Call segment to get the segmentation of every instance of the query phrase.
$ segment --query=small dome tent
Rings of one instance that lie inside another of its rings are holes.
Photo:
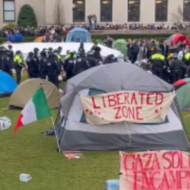
[[[180,41],[185,41],[190,48],[190,42],[188,38],[184,35],[182,34],[177,33],[172,35],[164,41],[166,42],[166,43],[175,45],[176,44]]]
[[[60,152],[65,151],[80,151],[85,150],[92,151],[99,150],[97,151],[106,150],[132,150],[136,151],[143,150],[175,150],[173,149],[182,150],[189,150],[189,145],[185,135],[178,111],[174,102],[174,100],[163,123],[138,123],[122,122],[107,124],[105,126],[97,125],[90,125],[87,121],[81,101],[81,96],[85,97],[115,92],[126,91],[157,93],[169,93],[174,92],[174,87],[155,76],[150,74],[138,67],[132,64],[128,64],[124,62],[119,62],[116,64],[110,64],[92,68],[68,80],[62,97],[60,103],[59,117],[56,124],[55,128],[59,144],[59,148]]]
[[[188,78],[184,78],[186,79],[181,79],[175,82],[173,85],[175,87],[176,91],[176,95],[178,103],[179,109],[182,111],[190,111],[190,92],[189,94],[190,90],[190,79]]]
[[[50,82],[46,80],[38,79],[28,79],[20,84],[13,94],[11,96],[9,103],[9,109],[19,109],[23,108],[32,97],[33,95],[38,89],[41,85],[43,87],[49,107],[52,108],[58,108],[59,106],[59,101],[61,96],[57,87]]]
[[[69,31],[66,37],[66,42],[92,42],[90,33],[88,32],[89,31],[83,28],[80,28],[76,27],[78,28],[73,28],[73,29]]]
[[[11,76],[6,73],[2,71],[0,71],[0,97],[4,96],[8,96],[8,95],[12,94],[17,87],[17,84]]]

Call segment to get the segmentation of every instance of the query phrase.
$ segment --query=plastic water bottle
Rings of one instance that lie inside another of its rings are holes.
[[[33,178],[29,175],[31,174],[20,174],[19,179],[21,180],[19,181],[26,182],[27,182],[31,180]]]
[[[105,190],[119,190],[119,180],[117,179],[109,179],[111,180],[107,180],[105,184]]]

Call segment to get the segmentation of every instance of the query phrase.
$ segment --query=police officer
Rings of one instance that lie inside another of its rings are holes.
[[[29,52],[28,56],[26,60],[26,63],[27,65],[29,78],[37,78],[38,70],[38,66],[36,62],[35,57],[33,52]]]
[[[39,54],[39,49],[38,48],[34,48],[34,52],[32,60],[34,64],[34,69],[33,67],[34,72],[32,74],[33,77],[31,78],[38,78],[39,76],[39,57],[38,52]]]
[[[55,59],[57,59],[57,64],[60,71],[62,70],[62,59],[58,52],[60,52],[58,50],[54,50],[53,52],[55,56]]]
[[[2,59],[3,51],[4,50],[0,49],[0,70],[2,70]]]
[[[61,55],[62,51],[62,46],[61,48],[59,45],[58,50],[59,55]]]
[[[180,79],[181,78],[182,70],[183,62],[180,60],[178,60],[178,55],[179,54],[175,53],[173,55],[173,60],[172,60],[170,65],[171,73],[171,83],[173,83]]]
[[[114,62],[113,59],[114,59],[114,55],[112,54],[111,54],[107,56],[104,61],[104,64],[109,64]]]
[[[47,52],[43,51],[39,54],[41,55],[39,62],[40,62],[39,67],[39,77],[42,79],[46,79],[46,75],[47,75],[46,71],[46,67],[47,59],[46,53]]]
[[[78,51],[80,54],[85,54],[84,43],[82,42],[80,42],[80,45]]]
[[[46,72],[48,77],[48,80],[54,84],[54,85],[58,87],[59,84],[58,77],[60,73],[60,71],[57,65],[57,59],[55,59],[55,55],[51,52],[49,52],[49,57],[48,55],[47,61],[45,67]]]
[[[9,53],[8,50],[4,50],[2,51],[1,60],[1,70],[12,76],[12,62],[8,54]]]
[[[86,59],[88,62],[90,67],[94,67],[98,65],[99,65],[95,58],[94,59],[94,55],[92,51],[89,51],[87,54]]]
[[[39,49],[38,48],[34,48],[34,56],[37,58],[35,59],[39,59]]]
[[[21,78],[21,73],[23,65],[23,59],[22,61],[21,51],[16,51],[16,53],[13,60],[14,64],[14,66],[16,73],[16,81],[19,85],[20,84]]]
[[[152,73],[159,77],[163,79],[163,68],[166,67],[165,63],[165,59],[164,55],[161,54],[161,49],[157,48],[156,51],[157,52],[153,54],[150,58],[151,67]]]
[[[53,52],[53,48],[49,47],[51,48],[48,48],[48,58],[49,56],[50,54],[52,57]]]
[[[95,44],[94,42],[93,48],[92,46],[91,51],[95,52],[94,53],[94,58],[98,60],[99,61],[101,61],[102,60],[101,55],[101,49],[96,42]]]
[[[85,54],[81,53],[82,54],[78,54],[78,55],[75,62],[74,63],[74,75],[76,75],[90,68],[90,66],[88,62],[85,58]]]
[[[14,53],[12,49],[12,45],[8,45],[8,49],[10,53],[10,58],[13,62],[14,54]]]
[[[0,49],[0,70],[2,70],[2,60],[3,62],[2,57],[4,53],[3,53],[5,49],[4,46],[1,46]]]
[[[63,67],[62,55],[61,57],[62,47],[58,47],[57,52],[56,50],[57,53],[57,57],[59,62]]]
[[[187,74],[190,73],[189,69],[190,71],[189,67],[190,69],[190,51],[187,51],[184,55],[183,60],[186,68],[186,72]]]
[[[74,52],[70,52],[69,54],[69,58],[67,58],[64,65],[64,69],[66,74],[66,80],[68,80],[74,76],[74,64],[76,60],[74,56]]]

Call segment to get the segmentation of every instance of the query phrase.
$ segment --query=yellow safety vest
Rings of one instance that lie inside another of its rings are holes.
[[[158,59],[164,61],[165,59],[166,58],[162,55],[158,53],[155,53],[157,54],[153,54],[151,57],[151,61],[152,60]]]
[[[65,57],[65,59],[69,59],[70,58],[70,54],[67,54]]]
[[[58,55],[57,56],[58,61],[61,61],[61,57],[62,56]]]
[[[188,52],[187,52],[184,57],[186,61],[189,61],[190,59],[190,53]]]
[[[15,55],[14,60],[13,59],[14,63],[16,63],[20,66],[22,66],[22,60],[20,56],[21,55]]]

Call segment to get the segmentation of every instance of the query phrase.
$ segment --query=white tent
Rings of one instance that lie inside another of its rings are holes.
[[[65,55],[67,50],[74,51],[78,51],[78,49],[80,45],[80,43],[76,43],[72,42],[70,43],[66,42],[56,43],[46,43],[36,42],[33,42],[29,43],[22,43],[12,44],[13,50],[15,52],[18,50],[20,50],[23,54],[25,60],[29,52],[33,51],[36,46],[40,51],[43,50],[45,48],[47,49],[51,47],[51,48],[56,49],[59,47],[62,47],[62,54]],[[107,47],[102,45],[98,45],[101,49],[101,54],[104,58],[105,57],[108,55],[112,54],[116,57],[123,57],[123,55],[118,51]],[[84,48],[86,52],[90,50],[92,48],[93,44],[94,43],[84,43]],[[3,44],[0,46],[5,46],[3,47],[7,48],[9,44]]]

